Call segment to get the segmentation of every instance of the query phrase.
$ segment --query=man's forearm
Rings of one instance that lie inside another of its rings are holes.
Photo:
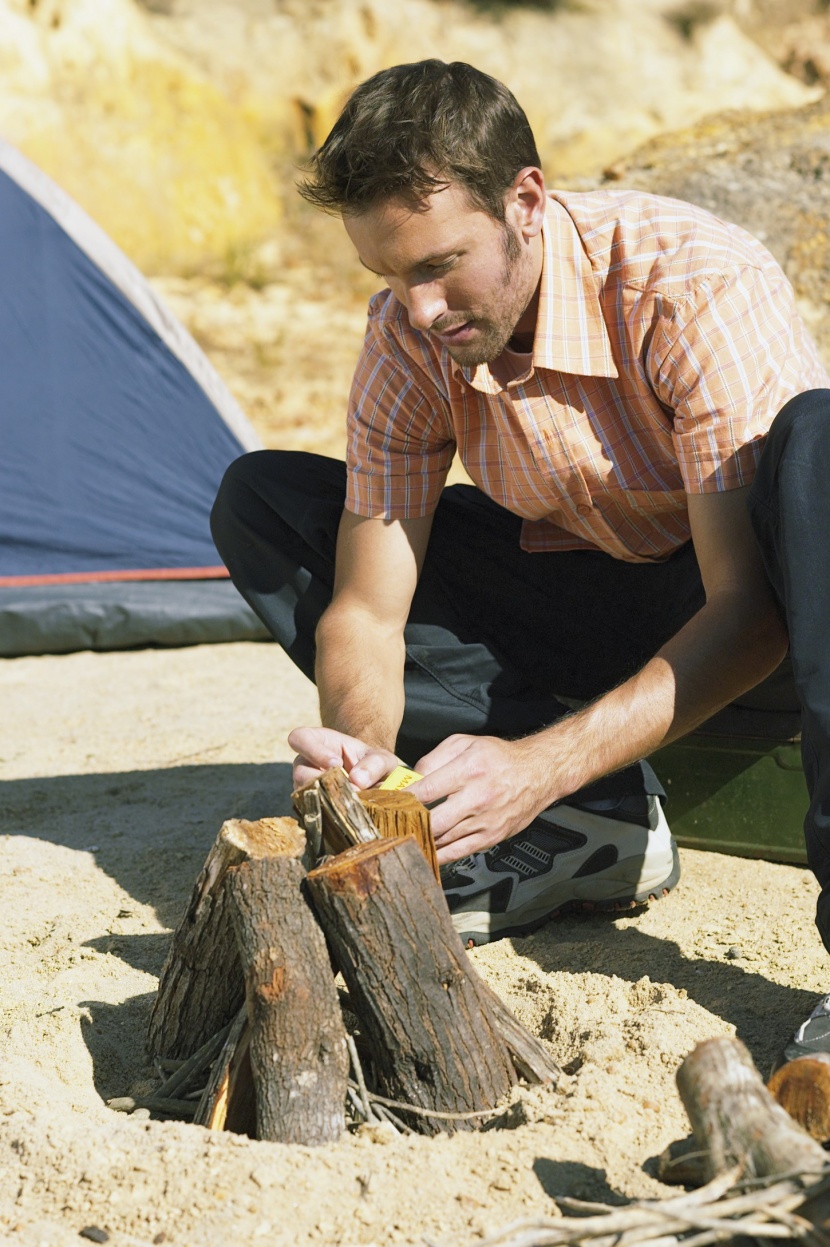
[[[377,628],[374,620],[359,613],[329,608],[320,621],[316,634],[317,650],[315,677],[318,689],[322,724],[358,738],[375,747],[394,751],[397,734],[403,717],[404,701],[403,676],[405,649],[401,633]]]
[[[526,741],[527,747],[537,759],[550,759],[550,800],[560,799],[590,782],[642,758],[688,732],[774,670],[786,652],[787,638],[783,623],[773,609],[750,615],[744,602],[726,597],[707,604],[678,632],[640,672],[587,707]]]

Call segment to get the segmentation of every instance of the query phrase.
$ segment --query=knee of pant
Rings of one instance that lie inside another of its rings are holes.
[[[240,489],[244,488],[249,474],[249,466],[247,462],[251,455],[245,454],[233,461],[226,469],[215,498],[211,514],[211,522],[222,517],[226,512],[233,509],[234,500]]]
[[[258,461],[273,452],[263,451],[255,451],[244,454],[232,462],[226,469],[211,510],[210,525],[214,541],[219,547],[219,540],[229,524],[233,525],[235,519],[245,506],[245,500],[250,498],[255,489],[254,483],[261,472],[262,464]]]
[[[769,435],[769,441],[778,447],[779,453],[796,451],[811,456],[822,453],[825,447],[830,451],[830,389],[816,389],[797,395],[784,406],[772,424]]]

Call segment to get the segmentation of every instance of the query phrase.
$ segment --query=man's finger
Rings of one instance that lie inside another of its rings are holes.
[[[360,759],[358,765],[349,770],[349,778],[358,788],[363,789],[372,787],[386,777],[400,762],[396,756],[385,750],[370,750]]]
[[[417,762],[414,769],[424,775],[428,775],[446,765],[468,749],[478,738],[462,734],[455,734],[447,738]]]
[[[453,757],[444,765],[410,785],[408,791],[423,803],[428,805],[449,797],[463,789],[467,777],[463,768],[463,764],[459,764],[457,758]]]

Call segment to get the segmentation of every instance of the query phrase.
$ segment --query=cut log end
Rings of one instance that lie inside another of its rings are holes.
[[[429,810],[415,797],[406,791],[371,789],[359,793],[360,798],[379,834],[385,839],[401,838],[408,835],[413,836],[430,866],[436,881],[440,881],[440,873],[434,839],[431,830]]]
[[[778,1103],[814,1139],[823,1144],[830,1141],[830,1054],[818,1053],[810,1056],[798,1057],[778,1069],[766,1086]]]
[[[255,860],[276,856],[302,858],[306,847],[306,834],[293,817],[274,817],[252,821],[240,819],[232,819],[224,822],[219,836],[228,844],[239,850],[244,859]]]

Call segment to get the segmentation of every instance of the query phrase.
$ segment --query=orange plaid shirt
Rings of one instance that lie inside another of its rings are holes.
[[[830,380],[798,314],[791,286],[770,253],[751,235],[689,204],[636,192],[552,193],[543,230],[544,251],[538,316],[530,370],[502,385],[487,366],[459,367],[440,343],[410,326],[405,309],[387,289],[371,299],[366,339],[353,381],[348,420],[348,509],[359,516],[414,518],[434,511],[456,448],[470,476],[489,497],[524,519],[520,545],[529,552],[597,548],[625,561],[661,560],[690,538],[686,494],[730,490],[751,482],[770,422],[788,399],[807,389],[830,386]]]

